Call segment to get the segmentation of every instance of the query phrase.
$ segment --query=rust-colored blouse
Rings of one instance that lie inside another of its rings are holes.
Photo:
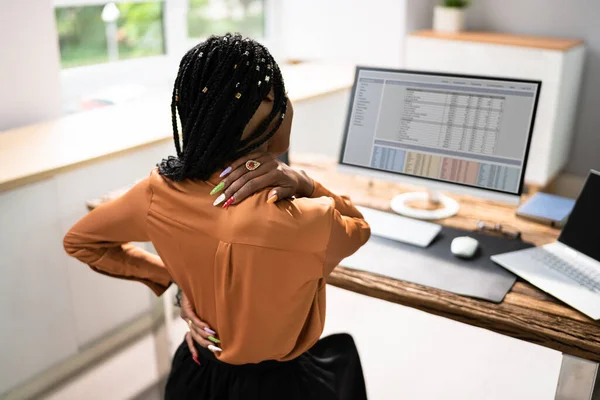
[[[208,195],[219,178],[203,182],[188,180],[177,183],[164,178],[154,171],[121,197],[96,208],[74,225],[63,240],[66,251],[98,272],[115,277],[140,281],[152,289],[157,296],[161,294],[175,281],[194,305],[198,316],[218,332],[223,352],[216,355],[222,361],[234,364],[255,363],[265,360],[287,360],[295,358],[310,348],[322,334],[325,318],[325,278],[342,259],[352,254],[367,241],[370,235],[369,226],[348,198],[335,195],[316,182],[312,197],[267,203],[268,190],[258,193],[227,209],[213,206],[214,196]],[[129,243],[151,241],[159,256],[153,255]]]

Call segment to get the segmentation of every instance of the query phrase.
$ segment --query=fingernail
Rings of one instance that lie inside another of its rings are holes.
[[[222,178],[228,174],[232,171],[232,167],[230,166],[228,167],[220,174],[220,178]]]
[[[216,185],[210,193],[210,195],[213,195],[220,191],[224,188],[224,182],[220,182],[217,186]]]
[[[204,327],[203,330],[208,333],[212,335],[214,335],[217,333],[211,329],[207,327]]]
[[[225,194],[222,194],[216,198],[213,204],[213,206],[217,206],[224,201],[226,197]]]
[[[197,356],[198,355],[193,355],[193,359],[195,363],[196,362],[198,365],[202,365],[201,364],[198,359]]]
[[[223,204],[223,208],[226,209],[232,204],[233,204],[235,200],[233,195]]]
[[[268,198],[267,203],[270,204],[271,204],[277,201],[278,200],[278,196],[279,195],[276,194],[272,195],[272,196]]]
[[[209,336],[208,339],[214,343],[219,344],[221,341],[218,339],[212,336]]]
[[[214,352],[221,352],[222,350],[222,349],[216,346],[212,345],[208,345],[208,349]]]

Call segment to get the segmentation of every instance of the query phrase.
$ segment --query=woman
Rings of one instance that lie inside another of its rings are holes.
[[[172,120],[177,157],[168,158],[123,196],[98,208],[80,220],[63,239],[66,251],[102,274],[143,282],[159,296],[174,282],[181,288],[192,309],[208,323],[189,321],[198,343],[190,350],[185,340],[177,350],[166,389],[166,399],[366,399],[359,357],[349,335],[337,335],[318,341],[325,321],[325,278],[337,264],[366,242],[370,234],[368,225],[348,199],[332,193],[306,175],[277,162],[273,156],[287,151],[293,113],[278,66],[266,48],[251,40],[232,34],[211,38],[190,50],[181,61],[172,96]],[[134,241],[152,241],[158,257],[129,244]],[[180,138],[176,114],[182,123]]]

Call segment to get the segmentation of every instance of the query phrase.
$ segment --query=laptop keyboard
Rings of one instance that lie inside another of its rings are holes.
[[[534,248],[529,253],[533,259],[545,265],[566,276],[590,290],[595,292],[600,293],[600,271],[581,265],[572,264],[548,251],[542,248]]]

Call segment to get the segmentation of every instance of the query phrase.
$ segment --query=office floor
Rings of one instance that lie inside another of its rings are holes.
[[[159,382],[155,385],[137,396],[130,400],[160,400],[164,399],[164,387],[166,383],[166,379]]]
[[[413,399],[420,400],[521,400],[553,400],[561,361],[561,353],[552,350],[409,308],[328,286],[326,334],[341,331],[348,331],[355,337],[361,356],[370,399],[379,400]]]

